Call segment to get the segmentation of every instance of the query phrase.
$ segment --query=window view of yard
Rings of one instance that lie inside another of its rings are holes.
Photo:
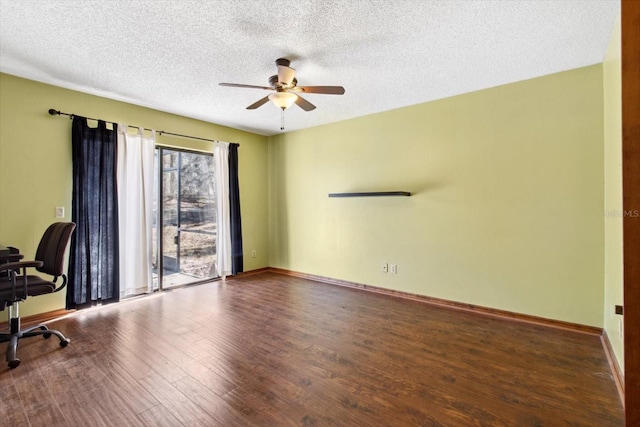
[[[157,233],[157,225],[160,221],[157,208],[154,217],[154,285],[157,286],[159,262],[158,251],[162,252],[162,284],[164,288],[215,277],[216,234],[215,186],[213,166],[213,159],[212,155],[161,149],[161,163],[156,162],[156,167],[162,167],[162,193],[160,210],[162,210],[162,249],[158,248]],[[160,157],[160,150],[155,153]]]

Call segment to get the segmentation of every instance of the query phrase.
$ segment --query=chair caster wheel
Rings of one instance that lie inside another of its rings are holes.
[[[64,340],[60,341],[60,346],[62,347],[66,347],[70,342],[69,338]]]
[[[43,337],[46,339],[50,338],[52,334],[48,332],[46,333],[45,334],[44,332]]]
[[[8,365],[10,369],[13,369],[20,365],[21,361],[19,359],[15,359],[8,362]]]

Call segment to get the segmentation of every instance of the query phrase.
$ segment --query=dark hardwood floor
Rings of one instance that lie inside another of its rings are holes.
[[[73,340],[67,348],[60,348],[55,339],[30,338],[21,341],[18,354],[23,363],[13,371],[0,364],[0,425],[14,426],[386,426],[623,426],[623,409],[598,336],[496,318],[270,273],[261,274],[190,287],[74,314],[49,323]]]

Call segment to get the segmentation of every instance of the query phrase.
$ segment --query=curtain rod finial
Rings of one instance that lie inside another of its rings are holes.
[[[54,115],[60,115],[60,111],[54,109],[50,109],[49,108],[48,113],[53,116]]]

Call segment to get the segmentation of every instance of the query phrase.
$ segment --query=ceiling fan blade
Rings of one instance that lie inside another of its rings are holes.
[[[313,110],[317,107],[311,103],[298,95],[296,100],[295,101],[296,104],[301,108],[306,111],[311,111]]]
[[[263,105],[269,101],[269,96],[265,96],[267,97],[262,98],[254,103],[245,108],[251,110],[255,109]]]
[[[278,65],[278,82],[282,85],[287,87],[291,85],[295,76],[295,69],[284,65]]]
[[[298,86],[290,90],[296,92],[312,93],[321,94],[328,94],[341,95],[345,93],[345,89],[341,86]]]
[[[273,88],[264,86],[250,85],[245,84],[225,83],[219,83],[220,86],[229,87],[249,88],[258,89],[269,90],[273,90]]]

